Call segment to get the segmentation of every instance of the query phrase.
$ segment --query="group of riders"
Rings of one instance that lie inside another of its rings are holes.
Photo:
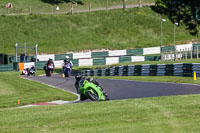
[[[63,59],[62,69],[62,73],[66,72],[65,71],[65,66],[68,65],[70,70],[72,69],[73,65],[72,61],[70,60],[69,56],[66,56],[64,60]],[[48,66],[53,66],[51,67],[52,71],[52,74],[55,67],[53,60],[54,59],[49,58],[49,59],[45,65],[44,68],[44,69],[47,74]]]
[[[80,100],[84,100],[89,98],[90,100],[94,101],[105,100],[109,100],[109,99],[105,91],[99,84],[95,79],[83,76],[83,74],[81,73],[79,73],[75,75],[75,79],[76,79],[75,83],[75,87],[77,91],[78,94],[80,94]],[[68,70],[70,71],[67,71],[68,78],[71,73],[71,69],[72,71],[73,64],[69,57],[70,56],[65,56],[67,57],[63,60],[62,69],[62,73],[65,74],[67,69]],[[55,68],[55,66],[53,60],[54,59],[49,58],[49,59],[46,63],[44,67],[45,73],[46,71],[46,76],[51,76]],[[22,73],[24,75],[29,75],[27,76],[35,75],[36,70],[34,66],[33,66],[30,68],[25,69]]]
[[[36,71],[36,70],[35,66],[31,66],[30,68],[27,68],[22,71],[22,75],[29,75],[27,76],[35,75]],[[52,66],[51,67],[52,74],[54,69],[55,69],[55,66],[52,58],[49,58],[49,59],[46,63],[44,67],[45,72],[47,73],[47,72],[49,68],[48,66]],[[64,73],[64,66],[68,64],[69,64],[71,70],[73,66],[73,64],[71,60],[70,60],[69,56],[66,56],[64,60],[63,59],[62,69],[62,73]]]

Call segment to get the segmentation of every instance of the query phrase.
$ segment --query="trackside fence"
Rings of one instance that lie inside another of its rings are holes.
[[[0,65],[0,72],[13,71],[14,69],[13,68],[13,64],[7,64],[5,65]]]
[[[149,65],[130,65],[126,66],[112,67],[104,69],[85,70],[82,71],[82,73],[86,76],[179,76],[192,77],[194,72],[196,72],[197,77],[200,77],[200,63],[176,63],[172,64],[167,64]]]

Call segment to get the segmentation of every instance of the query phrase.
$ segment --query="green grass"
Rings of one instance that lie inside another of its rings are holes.
[[[186,132],[191,133],[198,133],[200,129],[199,122],[200,124],[200,105],[199,101],[200,95],[186,95],[182,96],[177,96],[161,97],[149,98],[135,99],[115,101],[82,103],[74,104],[62,105],[50,106],[36,107],[20,109],[0,109],[0,128],[1,132],[16,133],[38,132],[59,133],[65,132],[70,133],[74,132],[75,133],[86,133],[91,132],[100,133],[104,132],[109,133],[131,133],[136,132],[145,133],[149,132],[158,133],[181,133]]]
[[[52,12],[56,14],[57,13],[69,12],[71,9],[71,4],[73,3],[62,3],[58,4],[61,10],[57,11],[56,10],[57,5],[42,2],[42,0],[11,0],[13,1],[5,0],[1,0],[0,3],[0,14],[4,14],[4,15],[16,13],[25,13],[29,14],[30,10],[30,6],[31,7],[31,11],[33,14],[44,13],[52,13]],[[106,8],[106,0],[78,0],[79,2],[80,3],[82,2],[83,4],[74,4],[74,10],[76,11],[83,10],[87,10],[89,9],[89,5],[91,2],[91,7],[92,9],[97,8]],[[122,0],[109,0],[108,3],[108,5],[109,7],[114,6],[122,6],[123,3]],[[5,8],[5,5],[10,2],[12,3],[14,8],[9,10]],[[129,0],[125,3],[128,4],[138,4],[138,0]],[[142,0],[141,3],[142,4],[149,3],[153,3],[156,1],[154,0]]]
[[[40,102],[49,102],[55,100],[70,100],[68,101],[74,100],[78,97],[74,95],[62,90],[50,87],[47,86],[36,82],[20,78],[21,77],[17,77],[21,74],[18,72],[1,72],[0,75],[0,108],[11,107],[19,106],[17,103],[17,100],[20,100],[21,103],[20,106]]]
[[[176,133],[189,132],[198,133],[200,129],[199,125],[200,121],[200,105],[199,101],[200,95],[196,94],[194,95],[170,96],[147,98],[120,100],[101,102],[97,102],[81,103],[62,105],[45,106],[26,108],[0,108],[0,131],[10,133],[44,132],[52,133],[55,132],[79,132],[83,133],[90,132],[94,132],[125,133],[140,132],[144,133],[148,132],[163,133],[167,133],[172,132]],[[0,73],[0,87],[1,93],[0,106],[2,107],[3,104],[2,100],[14,102],[19,99],[15,97],[14,92],[19,94],[20,88],[25,90],[30,86],[29,81],[17,78],[18,72],[13,73]],[[200,82],[199,78],[195,81],[188,77],[171,77],[161,76],[157,77],[151,76],[137,76],[133,77],[110,77],[118,80],[120,78],[130,80],[154,81],[159,82],[165,82],[186,83],[199,84]],[[36,99],[34,95],[35,91],[32,92],[28,97]],[[22,96],[28,95],[26,91],[23,91]],[[43,86],[39,84],[34,84],[34,89],[38,86]],[[52,88],[48,88],[48,92],[51,91]],[[45,91],[43,87],[40,87],[41,90]],[[16,81],[20,85],[16,86]],[[15,100],[11,100],[13,96]],[[8,95],[6,97],[2,95]],[[21,86],[22,84],[26,86]],[[64,93],[60,94],[60,96]]]
[[[160,15],[151,10],[148,6],[144,8],[140,8],[128,9],[125,11],[121,9],[120,10],[104,11],[71,15],[41,15],[19,16],[0,16],[0,53],[7,53],[14,54],[14,45],[16,42],[20,45],[24,45],[25,41],[27,45],[35,46],[35,44],[39,44],[38,50],[40,54],[43,53],[64,53],[68,51],[80,51],[84,50],[105,49],[119,49],[142,48],[147,47],[160,46]],[[173,24],[167,18],[167,22],[163,24],[163,45],[169,45],[173,43]],[[176,36],[177,44],[185,43],[193,39],[197,39],[199,38],[190,35],[183,25],[176,28]],[[34,50],[26,52],[34,55]],[[21,49],[18,53],[23,53],[25,49]],[[163,16],[164,18],[167,16]]]

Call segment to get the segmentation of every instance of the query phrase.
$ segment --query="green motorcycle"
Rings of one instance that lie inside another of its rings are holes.
[[[75,86],[77,90],[77,91],[80,95],[80,100],[91,99],[89,100],[96,101],[104,101],[109,100],[108,96],[103,88],[99,86],[97,81],[96,80],[90,81],[87,79],[81,79],[76,77],[76,81]]]

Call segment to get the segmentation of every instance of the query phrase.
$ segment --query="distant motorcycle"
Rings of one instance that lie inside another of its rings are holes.
[[[65,76],[65,77],[69,77],[70,76],[72,67],[70,63],[67,63],[63,65],[63,72]]]
[[[46,75],[47,76],[52,76],[53,71],[54,67],[54,64],[52,63],[48,63],[50,64],[46,64],[48,65],[44,67]]]
[[[35,76],[36,72],[35,67],[31,67],[28,71],[28,76]]]
[[[29,68],[27,68],[23,70],[22,71],[21,75],[28,75]]]

